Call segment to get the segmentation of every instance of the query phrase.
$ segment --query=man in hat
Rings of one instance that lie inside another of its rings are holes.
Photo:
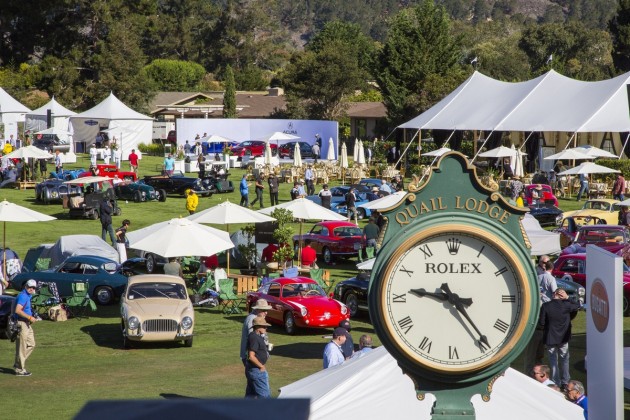
[[[350,321],[346,320],[342,320],[338,326],[342,328],[346,331],[346,339],[342,346],[342,349],[345,359],[349,359],[353,355],[354,351],[354,345],[352,337],[350,333],[351,329]]]
[[[330,367],[342,364],[344,362],[345,358],[342,347],[346,340],[346,335],[347,331],[343,327],[338,327],[334,329],[332,339],[326,346],[324,350],[323,359],[323,368],[326,369]]]
[[[97,150],[95,144],[92,144],[89,151],[90,159],[91,166],[92,166],[96,167],[97,161]]]
[[[274,206],[279,204],[278,196],[279,188],[278,184],[278,180],[276,177],[274,172],[270,172],[267,182],[269,187],[269,191],[271,206]]]
[[[266,329],[270,326],[262,315],[253,319],[253,331],[248,335],[247,348],[246,373],[247,385],[245,397],[256,398],[271,398],[268,373],[265,366],[269,356],[267,346],[263,337],[266,333]]]
[[[273,309],[272,308],[265,299],[259,299],[251,309],[251,313],[247,315],[243,323],[242,328],[242,333],[240,351],[240,356],[242,361],[245,366],[247,357],[247,347],[248,337],[251,332],[253,332],[253,322],[256,317],[261,317],[265,318],[269,310]]]
[[[25,368],[26,361],[35,347],[35,339],[32,324],[39,320],[33,313],[31,302],[32,295],[35,293],[37,284],[35,280],[31,279],[26,282],[23,290],[18,295],[16,301],[16,305],[13,318],[17,323],[20,329],[16,341],[16,351],[14,367],[16,376],[23,377],[32,375]]]
[[[373,186],[371,190],[371,191],[366,194],[366,197],[370,202],[378,199],[382,197],[379,196],[379,187],[375,186]]]
[[[323,184],[322,190],[320,191],[318,195],[320,198],[322,207],[326,208],[330,210],[331,206],[331,204],[332,194],[329,189],[328,184]]]

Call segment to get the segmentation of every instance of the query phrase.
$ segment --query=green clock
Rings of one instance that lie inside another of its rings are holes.
[[[514,249],[491,230],[462,223],[449,223],[418,230],[399,242],[379,271],[369,302],[377,312],[375,317],[384,335],[381,339],[398,360],[415,371],[429,372],[430,376],[448,381],[470,377],[493,368],[498,363],[502,362],[520,340],[531,319],[533,298],[527,272]]]

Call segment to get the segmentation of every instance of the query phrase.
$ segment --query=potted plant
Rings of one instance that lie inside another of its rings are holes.
[[[255,232],[255,225],[251,224],[246,226],[241,230],[243,233],[247,241],[245,244],[239,244],[237,248],[243,257],[247,261],[248,267],[247,269],[241,269],[241,274],[256,275],[256,267],[255,269],[257,254],[257,250],[256,245],[254,240]]]
[[[293,214],[291,211],[280,208],[273,211],[270,216],[276,219],[279,227],[274,231],[273,236],[279,245],[279,249],[273,254],[273,258],[278,264],[278,268],[286,268],[289,261],[292,265],[294,255],[294,251],[291,242],[293,234],[293,228],[289,225],[293,220]]]

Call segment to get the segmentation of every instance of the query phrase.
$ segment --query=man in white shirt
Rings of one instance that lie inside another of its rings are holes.
[[[557,287],[557,283],[555,277],[551,273],[554,267],[553,263],[547,260],[544,264],[545,272],[539,275],[538,278],[540,293],[541,304],[549,301],[553,299],[553,295]]]
[[[103,155],[104,162],[105,164],[109,164],[112,156],[111,150],[109,146],[106,146],[104,150]]]
[[[342,346],[346,340],[346,329],[337,326],[333,332],[332,340],[327,344],[324,350],[323,359],[323,368],[326,369],[330,367],[342,364],[345,360],[345,358],[342,350]]]
[[[97,150],[94,144],[92,144],[89,151],[91,166],[96,167],[97,161]]]

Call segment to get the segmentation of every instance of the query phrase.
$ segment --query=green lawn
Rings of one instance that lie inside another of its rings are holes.
[[[196,309],[196,336],[192,349],[179,344],[154,344],[128,350],[122,350],[118,306],[99,307],[90,318],[57,323],[46,321],[35,324],[37,347],[28,362],[28,368],[34,375],[27,378],[15,378],[12,371],[14,346],[6,340],[0,340],[0,386],[7,396],[2,403],[2,418],[61,419],[73,417],[87,401],[97,399],[157,399],[178,396],[201,398],[240,397],[244,394],[245,380],[239,353],[241,325],[244,315],[225,316],[216,309]],[[296,336],[287,336],[278,326],[269,329],[271,340],[275,345],[268,367],[274,396],[278,394],[278,388],[320,370],[323,349],[328,339],[321,337],[331,330],[300,331]],[[6,223],[6,243],[23,257],[27,249],[41,243],[53,243],[60,235],[79,233],[100,234],[100,221],[68,219],[60,205],[41,205],[35,202],[33,191],[1,190],[0,198],[58,217],[56,221],[44,223]],[[136,229],[174,217],[187,215],[184,198],[170,197],[163,203],[119,203],[124,213],[113,220],[116,226],[125,217],[132,221],[131,229]],[[581,312],[574,322],[574,338],[571,344],[572,376],[586,382],[583,359],[585,348],[585,315]],[[350,277],[355,273],[354,260],[327,267],[336,281]],[[200,199],[199,211],[212,206],[225,199],[238,203],[241,194],[237,192]],[[374,333],[365,313],[352,321],[355,344],[363,333]],[[141,162],[141,175],[154,173],[162,159],[146,156]],[[289,200],[289,185],[281,184],[280,201]],[[575,201],[561,200],[561,208],[569,210],[579,207]],[[237,184],[242,172],[232,171],[231,180]],[[78,166],[89,167],[89,159],[81,158]],[[626,318],[624,331],[630,334],[630,318]],[[512,367],[521,370],[523,362],[518,358]],[[626,393],[626,401],[630,401],[630,394]],[[231,231],[238,228],[230,226]]]

